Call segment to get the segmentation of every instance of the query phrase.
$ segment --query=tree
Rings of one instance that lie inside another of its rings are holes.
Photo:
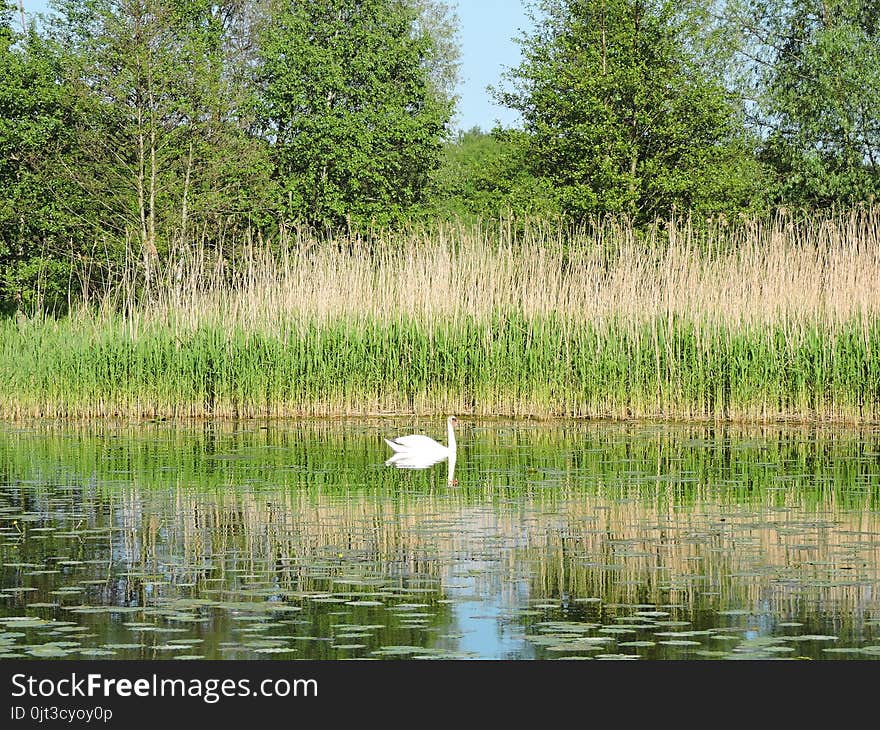
[[[719,72],[721,45],[713,46],[714,34],[704,11],[695,3],[660,0],[541,0],[531,8],[536,30],[521,39],[524,61],[505,76],[513,86],[496,93],[500,102],[520,112],[530,139],[527,158],[535,173],[552,181],[563,209],[575,217],[607,213],[626,214],[640,220],[669,215],[675,208],[703,213],[738,210],[760,204],[761,177],[734,97],[727,92]]]
[[[430,213],[451,217],[488,217],[515,216],[556,217],[559,212],[554,203],[548,180],[536,177],[530,173],[524,156],[527,145],[526,134],[520,130],[497,128],[488,133],[476,127],[458,134],[444,145],[441,165],[432,176]]]
[[[268,149],[253,135],[253,104],[244,85],[249,57],[238,58],[231,52],[240,45],[243,4],[235,0],[220,3],[203,0],[58,0],[50,34],[64,53],[65,79],[76,100],[75,118],[76,150],[65,159],[71,180],[102,208],[92,221],[119,244],[133,236],[141,246],[149,280],[150,264],[174,236],[207,223],[215,236],[227,225],[246,225],[269,209]]]
[[[434,90],[440,99],[451,101],[456,98],[455,88],[459,78],[461,48],[458,35],[459,19],[453,9],[442,0],[405,0],[415,15],[414,30],[419,34],[427,34],[431,40],[430,52],[425,61]]]
[[[735,6],[734,19],[744,29],[747,42],[745,49],[754,72],[752,93],[757,103],[756,123],[764,138],[762,155],[776,172],[778,201],[811,207],[872,201],[880,195],[880,3],[861,0],[756,0],[745,5]]]
[[[57,83],[58,63],[51,47],[42,40],[31,27],[25,34],[12,31],[11,8],[0,6],[0,309],[22,305],[31,310],[39,308],[60,309],[66,304],[69,267],[59,262],[59,254],[81,241],[78,228],[82,222],[71,215],[70,203],[76,192],[59,183],[53,155],[69,146],[70,106],[64,89]]]
[[[362,224],[392,222],[424,197],[430,171],[438,165],[442,140],[453,106],[438,80],[436,41],[421,23],[411,4],[400,0],[298,0],[286,3],[262,34],[261,51],[265,134],[272,141],[276,180],[283,190],[287,215],[316,225],[337,226],[349,221]]]

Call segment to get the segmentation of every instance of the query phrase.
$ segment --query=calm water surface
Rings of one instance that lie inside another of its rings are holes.
[[[418,430],[446,440],[442,420],[376,420],[353,422],[278,422],[231,425],[0,424],[0,657],[213,658],[512,658],[519,659],[880,658],[880,430],[718,429],[709,426],[461,422],[453,486],[445,462],[424,470],[399,470],[383,464],[390,453],[381,437]]]

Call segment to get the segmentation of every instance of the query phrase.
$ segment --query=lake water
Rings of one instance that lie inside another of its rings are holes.
[[[303,659],[381,658],[642,659],[759,658],[880,659],[880,430],[712,427],[691,425],[461,421],[453,485],[445,462],[423,470],[400,470],[383,463],[390,453],[382,438],[418,430],[446,441],[443,419],[176,424],[0,424],[0,657]]]

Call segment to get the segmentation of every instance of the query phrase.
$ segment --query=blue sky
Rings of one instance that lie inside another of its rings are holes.
[[[486,89],[489,84],[498,84],[504,68],[516,66],[520,59],[519,48],[513,39],[530,26],[522,0],[446,0],[458,15],[460,23],[461,60],[458,111],[453,121],[456,128],[467,130],[476,125],[488,131],[498,122],[507,127],[516,123],[518,118],[515,112],[495,104]],[[25,12],[44,12],[47,6],[46,0],[23,0]]]
[[[457,127],[463,129],[479,126],[488,131],[497,121],[507,127],[517,122],[517,115],[512,111],[494,104],[486,89],[487,84],[497,85],[505,67],[513,67],[519,63],[520,49],[513,39],[521,35],[520,30],[531,28],[521,0],[458,0],[453,6],[458,13],[460,24],[461,60],[458,113],[455,120]]]

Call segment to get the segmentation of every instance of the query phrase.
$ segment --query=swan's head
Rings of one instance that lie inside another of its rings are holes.
[[[447,424],[450,426],[454,426],[457,424],[457,420],[456,416],[449,416],[447,420]]]

